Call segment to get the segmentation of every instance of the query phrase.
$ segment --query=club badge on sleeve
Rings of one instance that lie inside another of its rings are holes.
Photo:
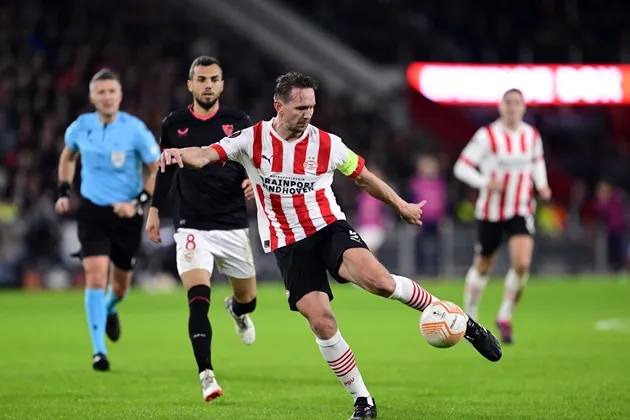
[[[232,124],[224,124],[223,123],[222,128],[226,136],[230,136],[233,133],[234,127]]]

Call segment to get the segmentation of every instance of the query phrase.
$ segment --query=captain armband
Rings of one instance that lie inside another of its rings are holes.
[[[364,159],[353,152],[354,151],[349,150],[348,157],[344,163],[337,169],[346,176],[353,178],[357,177],[360,173],[365,165]]]

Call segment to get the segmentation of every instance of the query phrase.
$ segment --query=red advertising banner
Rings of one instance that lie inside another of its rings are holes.
[[[630,65],[599,64],[595,65],[495,65],[451,63],[424,63],[416,62],[408,66],[407,77],[409,85],[427,98],[437,103],[461,105],[496,105],[505,91],[512,88],[520,89],[524,94],[527,103],[543,105],[605,105],[630,104]]]

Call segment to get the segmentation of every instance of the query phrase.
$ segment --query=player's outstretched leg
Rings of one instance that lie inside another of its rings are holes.
[[[93,349],[93,369],[99,371],[108,371],[110,367],[105,344],[105,329],[106,319],[105,296],[105,289],[107,282],[107,272],[110,259],[106,256],[90,256],[83,258],[83,265],[86,275],[85,302],[86,313]]]
[[[256,333],[254,324],[249,314],[253,313],[256,307],[256,277],[244,278],[235,278],[228,275],[228,279],[232,287],[233,295],[225,298],[224,302],[226,310],[234,322],[237,334],[243,343],[250,345],[254,343],[256,338]]]
[[[497,326],[499,329],[502,341],[507,344],[513,343],[512,317],[514,309],[521,298],[525,286],[529,278],[529,270],[533,249],[533,241],[530,235],[517,235],[510,238],[508,243],[510,254],[511,268],[506,275],[504,289],[504,296],[496,321]]]
[[[323,292],[309,292],[297,302],[296,307],[302,315],[306,317],[312,330],[316,337],[316,341],[324,358],[334,373],[354,399],[354,410],[351,420],[368,419],[376,418],[377,414],[376,405],[365,384],[359,370],[353,353],[349,345],[340,334],[327,294]]]
[[[111,272],[111,279],[109,288],[105,298],[107,314],[106,327],[106,333],[108,337],[113,343],[120,339],[121,331],[121,326],[119,316],[117,310],[117,306],[126,296],[130,286],[132,275],[133,274],[131,270],[123,270],[113,265]]]
[[[342,258],[342,263],[339,269],[339,275],[372,293],[387,298],[397,300],[410,307],[419,311],[423,311],[433,302],[438,299],[415,282],[405,277],[390,274],[377,260],[369,250],[362,248],[353,248],[345,251]],[[502,354],[501,348],[496,338],[486,329],[469,316],[465,337],[483,357],[491,361],[498,361]]]

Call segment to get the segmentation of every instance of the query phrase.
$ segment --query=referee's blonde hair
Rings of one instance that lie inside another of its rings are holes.
[[[89,83],[89,88],[91,92],[94,87],[95,82],[103,80],[113,80],[117,81],[120,86],[120,78],[118,74],[112,70],[108,68],[104,68],[95,73],[91,79]]]

